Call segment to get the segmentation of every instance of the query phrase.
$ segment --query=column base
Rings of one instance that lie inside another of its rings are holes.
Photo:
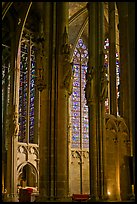
[[[86,202],[98,202],[99,201],[99,197],[94,195],[91,195],[88,201]]]
[[[19,195],[17,194],[4,194],[6,195],[2,195],[2,201],[5,202],[19,202]]]

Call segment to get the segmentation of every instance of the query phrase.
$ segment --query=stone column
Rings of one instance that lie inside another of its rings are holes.
[[[115,115],[116,117],[117,113],[117,104],[116,87],[116,39],[115,22],[115,2],[108,2],[108,6],[109,20],[109,72],[110,80],[109,78],[110,84],[110,114]]]
[[[97,59],[98,69],[97,73],[98,73],[96,78],[97,82],[97,86],[98,112],[98,122],[97,126],[98,130],[98,185],[99,197],[102,198],[103,198],[104,194],[104,161],[105,161],[103,155],[104,147],[103,145],[105,144],[103,140],[105,139],[104,136],[103,131],[105,127],[104,124],[104,119],[105,109],[104,111],[105,105],[105,100],[107,96],[107,80],[106,75],[107,71],[105,67],[104,66],[104,2],[99,2],[98,5],[98,44]]]
[[[93,2],[92,3],[88,3],[89,26],[89,40],[88,44],[89,52],[89,60],[87,74],[86,79],[87,79],[85,91],[87,103],[89,108],[89,164],[90,172],[89,170],[90,179],[89,177],[90,183],[90,190],[91,200],[97,200],[98,198],[97,185],[97,143],[96,139],[97,134],[96,129],[96,117],[97,119],[96,105],[97,101],[96,96],[96,74],[97,70],[96,63],[96,56],[97,52],[96,47],[96,39],[97,35],[96,30],[97,25],[96,27],[97,20],[96,16],[97,10],[96,11],[97,6],[97,3]]]
[[[129,75],[128,71],[129,63],[129,58],[128,51],[129,53],[128,44],[129,39],[128,34],[128,6],[127,8],[128,3],[126,2],[122,2],[120,3],[119,12],[119,35],[120,53],[120,116],[124,118],[129,128]]]
[[[106,131],[105,124],[105,101],[107,97],[108,89],[108,83],[107,74],[106,76],[107,71],[105,67],[104,66],[104,54],[102,57],[102,69],[100,75],[100,108],[100,152],[101,168],[100,172],[101,176],[101,198],[104,199],[106,198],[107,194],[107,185],[106,180],[107,182],[106,167],[106,134],[105,129]]]
[[[68,105],[67,107],[68,101],[68,95],[70,91],[72,84],[70,83],[72,76],[72,68],[70,62],[70,49],[68,41],[68,33],[69,3],[67,2],[57,2],[56,5],[56,12],[57,10],[56,17],[57,28],[56,33],[56,87],[56,93],[55,97],[56,103],[56,115],[55,130],[55,134],[56,138],[55,143],[56,164],[55,166],[56,190],[55,188],[56,195],[56,199],[60,199],[61,200],[67,198],[68,194],[68,147],[67,136],[68,138],[67,131],[68,127],[67,118],[68,110],[67,112]]]
[[[52,83],[52,78],[50,77],[50,73],[52,70],[52,63],[50,63],[52,57],[54,62],[54,57],[53,55],[52,48],[54,44],[52,40],[50,42],[50,34],[52,39],[54,33],[50,33],[53,23],[51,16],[52,17],[53,13],[50,12],[51,9],[50,2],[43,2],[43,8],[39,25],[39,35],[37,36],[36,47],[37,48],[36,57],[37,80],[36,83],[37,87],[37,91],[39,91],[40,103],[40,112],[39,137],[39,141],[38,139],[39,147],[39,194],[38,201],[43,202],[47,200],[52,196],[53,196],[51,190],[53,187],[53,177],[51,176],[53,172],[53,167],[51,163],[51,158],[54,157],[53,153],[51,150],[52,145],[54,145],[54,141],[52,141],[53,137],[52,133],[50,129],[51,128],[51,124],[54,123],[54,119],[52,122],[51,110],[51,106],[52,102],[50,102],[51,98],[50,83]],[[51,22],[50,20],[51,17]],[[50,26],[51,23],[51,28]],[[48,44],[51,43],[50,45]],[[51,58],[50,57],[51,54]]]
[[[134,187],[135,183],[135,2],[128,2],[128,31],[129,29],[128,36],[128,46],[129,53],[128,51],[129,57],[129,64],[128,68],[129,82],[129,109],[130,116],[129,114],[130,122],[130,131],[131,149],[131,156],[133,156],[133,194],[135,195]]]

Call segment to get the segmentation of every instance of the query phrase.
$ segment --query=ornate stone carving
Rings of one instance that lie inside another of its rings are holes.
[[[83,158],[81,157],[85,158],[89,158],[89,152],[84,150],[80,151],[82,150],[72,150],[71,153],[72,157],[75,158]]]
[[[95,72],[95,68],[93,67],[88,66],[87,72],[86,75],[86,86],[84,90],[85,90],[85,96],[87,101],[87,105],[89,102],[93,102],[95,97],[94,94],[94,83],[93,85],[94,81],[93,83]]]
[[[114,137],[113,140],[116,145],[118,142],[118,138],[116,137]]]
[[[118,131],[117,122],[117,118],[113,115],[107,114],[105,115],[106,121],[106,129],[117,133]]]
[[[126,124],[123,120],[119,120],[118,123],[118,131],[121,132],[129,134],[128,128]]]

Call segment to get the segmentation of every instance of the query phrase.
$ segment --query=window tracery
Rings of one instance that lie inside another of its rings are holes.
[[[87,69],[88,55],[88,51],[85,45],[84,44],[82,39],[79,39],[75,50],[73,56],[73,72],[74,74],[73,87],[71,99],[71,114],[72,134],[72,145],[71,143],[72,148],[88,148],[89,142],[89,137],[88,130],[89,132],[88,117],[88,107],[86,104],[85,93],[84,89],[86,84],[86,75]]]

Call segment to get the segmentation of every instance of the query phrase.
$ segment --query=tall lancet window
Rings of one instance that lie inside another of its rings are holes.
[[[35,88],[35,59],[34,46],[30,45],[30,41],[29,43],[22,43],[21,46],[21,53],[20,72],[20,80],[19,99],[19,142],[23,142],[34,143],[34,130],[35,116],[34,118],[35,110],[34,106]]]
[[[119,115],[119,107],[120,93],[120,89],[119,91],[120,87],[120,72],[119,59],[119,55],[117,51],[116,52],[116,86],[117,102],[117,115]],[[108,70],[108,76],[109,74],[109,40],[108,37],[105,41],[104,45],[105,57],[105,66]],[[108,92],[108,96],[105,101],[105,109],[106,113],[109,113],[109,94]],[[109,81],[109,78],[108,79]]]
[[[72,131],[71,148],[77,148],[79,149],[84,148],[88,148],[89,146],[89,134],[88,115],[88,107],[86,104],[85,93],[84,89],[86,84],[86,75],[87,69],[88,55],[88,51],[85,45],[84,44],[82,39],[79,39],[73,55],[73,70],[74,76],[73,85],[73,89],[71,97],[71,123]]]

